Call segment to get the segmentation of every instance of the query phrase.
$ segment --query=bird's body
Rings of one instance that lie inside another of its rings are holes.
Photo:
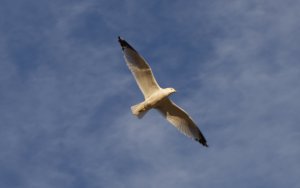
[[[145,115],[142,113],[146,112],[152,108],[154,108],[159,107],[160,103],[166,99],[170,94],[175,92],[176,91],[172,88],[167,88],[163,89],[160,89],[156,91],[151,95],[145,99],[146,100],[136,105],[132,106],[132,113],[137,116],[139,117],[143,117],[140,115]]]
[[[173,125],[184,134],[189,137],[191,137],[205,146],[208,146],[205,138],[199,129],[188,114],[182,109],[172,102],[167,96],[177,91],[173,88],[161,88],[156,81],[154,77],[151,69],[147,62],[142,58],[135,49],[124,40],[119,37],[119,42],[122,48],[124,54],[125,60],[135,79],[138,85],[144,96],[145,100],[138,104],[131,107],[132,113],[138,117],[142,118],[148,110],[153,109],[153,108],[157,110]]]

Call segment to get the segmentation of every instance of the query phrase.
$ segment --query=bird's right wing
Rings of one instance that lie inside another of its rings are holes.
[[[129,68],[134,76],[137,83],[145,98],[146,99],[147,98],[156,91],[160,89],[160,87],[157,83],[154,77],[151,69],[147,62],[146,62],[142,56],[140,56],[138,52],[130,45],[124,40],[119,37],[119,42],[122,48],[124,55],[125,60]]]
[[[162,101],[158,107],[155,108],[160,111],[165,118],[180,131],[187,136],[193,138],[200,143],[205,146],[208,146],[205,138],[199,129],[188,114],[182,109],[175,104],[169,99],[165,99],[167,100]]]

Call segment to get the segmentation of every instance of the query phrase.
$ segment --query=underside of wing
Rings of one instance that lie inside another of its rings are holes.
[[[193,138],[200,143],[205,146],[208,146],[205,138],[199,129],[188,114],[182,109],[175,104],[169,99],[165,99],[156,109],[160,111],[165,118],[180,131],[187,136]]]
[[[142,56],[140,56],[138,52],[130,45],[124,40],[119,37],[119,42],[122,48],[124,55],[125,60],[135,79],[137,83],[145,98],[149,97],[151,94],[160,89],[160,88],[155,79],[153,75],[152,71],[150,67],[147,63]]]

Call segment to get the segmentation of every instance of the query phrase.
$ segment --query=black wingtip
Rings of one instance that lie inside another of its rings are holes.
[[[207,147],[209,147],[206,142],[201,142],[199,140],[199,144],[200,143],[204,146]]]
[[[120,44],[122,48],[123,51],[125,48],[129,48],[135,51],[136,51],[132,46],[127,43],[127,41],[126,41],[119,36],[118,37],[118,41]]]
[[[206,140],[194,139],[201,144],[206,147],[209,147],[207,143],[206,144]]]
[[[118,41],[121,45],[123,40],[119,35],[118,37]]]

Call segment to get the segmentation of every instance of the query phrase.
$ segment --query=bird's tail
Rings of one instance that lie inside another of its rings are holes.
[[[146,114],[149,109],[146,109],[144,104],[143,102],[132,106],[131,107],[132,114],[136,116],[140,119]]]

